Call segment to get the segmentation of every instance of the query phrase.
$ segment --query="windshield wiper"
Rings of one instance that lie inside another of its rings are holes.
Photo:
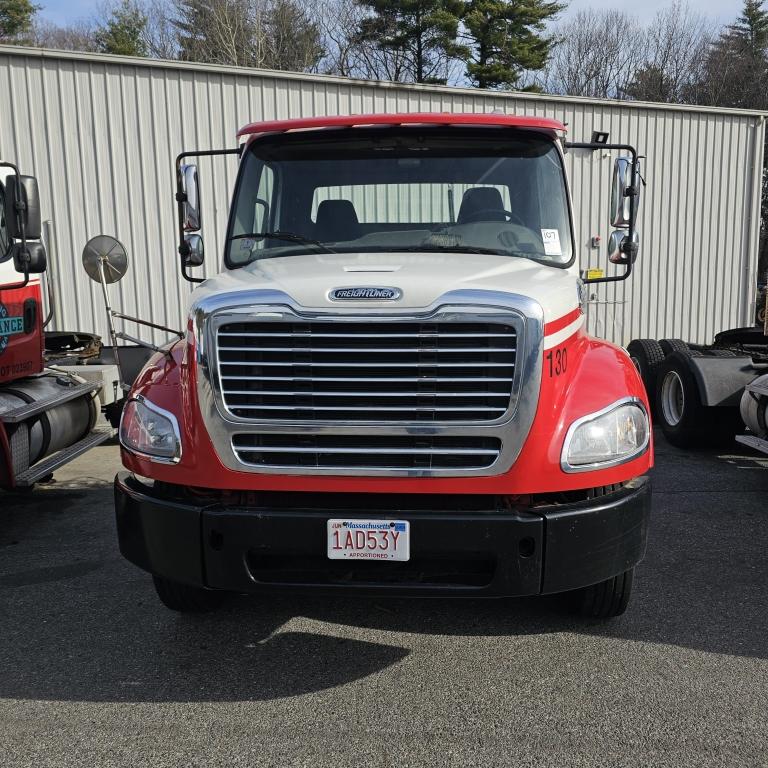
[[[314,246],[328,253],[337,254],[337,252],[319,241],[294,233],[278,231],[272,232],[246,233],[231,236],[228,240],[253,239],[271,239],[282,240],[295,243]]]
[[[542,257],[537,254],[528,252],[505,249],[497,249],[466,245],[450,245],[444,246],[429,244],[422,244],[424,245],[392,248],[392,250],[411,252],[421,251],[434,252],[469,253],[520,257],[532,259],[539,259]]]

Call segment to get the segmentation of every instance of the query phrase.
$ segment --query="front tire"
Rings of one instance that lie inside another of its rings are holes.
[[[183,584],[166,579],[162,577],[152,575],[155,589],[160,600],[169,609],[183,613],[206,613],[216,610],[221,604],[224,598],[224,592],[206,589]]]
[[[634,567],[623,573],[599,583],[579,590],[575,594],[575,605],[577,613],[586,618],[605,619],[621,616],[626,610],[631,596],[634,576]]]

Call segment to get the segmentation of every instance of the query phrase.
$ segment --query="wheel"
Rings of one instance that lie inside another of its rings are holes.
[[[707,425],[697,385],[686,356],[678,352],[674,352],[667,357],[658,370],[656,391],[657,419],[668,441],[677,447],[686,448],[700,445]]]
[[[689,345],[684,341],[680,339],[663,339],[659,341],[659,345],[663,351],[665,356],[675,352],[687,353],[689,350]]]
[[[605,619],[619,616],[624,613],[628,605],[631,595],[634,573],[634,567],[623,573],[597,584],[578,590],[574,594],[576,612],[587,618]]]
[[[667,440],[673,445],[682,448],[712,447],[731,441],[740,428],[738,408],[724,407],[707,407],[702,404],[698,386],[691,368],[690,354],[673,351],[660,366],[657,373],[656,396],[657,409],[656,418]]]
[[[627,350],[643,381],[652,409],[655,414],[655,403],[654,399],[657,370],[665,358],[665,354],[659,343],[655,340],[649,339],[635,339],[629,343]]]
[[[187,585],[176,582],[157,576],[153,576],[155,589],[160,600],[169,609],[184,613],[203,613],[210,612],[218,608],[222,603],[225,593]]]

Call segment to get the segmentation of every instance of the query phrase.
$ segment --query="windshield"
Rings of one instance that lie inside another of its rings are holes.
[[[226,251],[226,266],[237,267],[258,259],[317,252],[363,252],[442,251],[495,254],[532,259],[558,266],[567,266],[572,260],[573,246],[562,159],[553,141],[535,133],[506,129],[474,130],[425,128],[421,130],[373,129],[336,130],[268,137],[252,142],[243,159],[230,219]]]

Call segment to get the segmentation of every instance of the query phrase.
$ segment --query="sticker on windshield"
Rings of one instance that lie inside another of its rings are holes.
[[[559,230],[555,229],[541,229],[541,233],[543,241],[545,254],[552,256],[561,256],[562,252],[559,235]]]

